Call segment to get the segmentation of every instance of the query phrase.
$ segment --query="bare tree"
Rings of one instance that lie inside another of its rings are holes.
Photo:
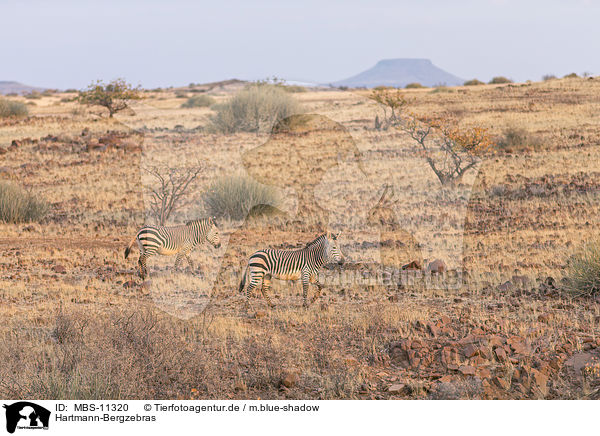
[[[153,187],[148,188],[150,199],[150,208],[159,225],[165,225],[172,213],[178,208],[185,204],[184,200],[191,185],[197,178],[201,170],[200,166],[188,168],[176,168],[160,167],[155,166],[142,169],[155,178],[156,182]]]
[[[402,91],[395,89],[391,89],[383,87],[379,87],[374,89],[368,97],[370,99],[376,102],[383,110],[382,119],[376,114],[375,123],[375,130],[388,130],[390,127],[395,126],[401,122],[400,116],[402,112],[411,102],[407,99]]]
[[[423,156],[442,184],[451,186],[461,180],[465,173],[479,162],[479,155],[487,150],[492,144],[491,140],[485,129],[479,127],[467,129],[461,129],[451,120],[447,118],[434,119],[425,117],[418,117],[414,115],[409,115],[397,124],[398,128],[408,133],[410,137],[418,143]],[[436,159],[436,153],[442,155]]]

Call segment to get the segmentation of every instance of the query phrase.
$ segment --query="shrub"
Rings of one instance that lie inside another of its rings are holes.
[[[482,85],[485,83],[477,79],[472,79],[465,82],[464,81],[464,86],[473,86]]]
[[[587,244],[577,253],[570,257],[568,261],[566,279],[563,289],[570,294],[578,296],[593,296],[600,293],[600,241],[595,241]]]
[[[213,183],[205,194],[203,198],[206,210],[211,216],[228,218],[236,220],[243,220],[251,211],[254,216],[270,214],[281,205],[282,201],[281,197],[276,189],[270,186],[260,184],[250,177],[242,175],[233,175],[218,179]]]
[[[40,92],[36,91],[32,91],[29,93],[24,95],[25,98],[28,99],[40,99],[42,98],[42,94]]]
[[[437,86],[430,92],[435,93],[442,93],[446,92],[451,93],[449,92],[454,92],[456,91],[452,88],[445,86]]]
[[[24,103],[12,101],[5,99],[0,98],[0,118],[9,117],[13,116],[18,117],[27,116],[29,112],[27,107]]]
[[[496,76],[490,80],[489,84],[501,84],[512,83],[513,81],[503,76]]]
[[[575,78],[579,78],[579,76],[575,73],[574,72],[569,74],[568,74],[563,77],[569,79]]]
[[[548,81],[553,80],[557,78],[555,75],[551,74],[547,74],[542,77],[543,82],[544,81]]]
[[[534,149],[538,149],[542,146],[540,139],[531,134],[530,132],[523,128],[511,126],[506,128],[505,128],[500,138],[498,139],[497,144],[498,148],[506,152],[512,152],[524,149],[530,147]]]
[[[47,213],[49,209],[47,203],[36,196],[13,184],[6,182],[0,182],[0,222],[13,223],[40,221]]]
[[[212,118],[212,129],[218,132],[224,133],[247,132],[268,132],[275,123],[291,115],[301,112],[301,107],[291,95],[280,87],[262,83],[257,83],[249,86],[237,94],[225,103],[215,107],[217,112]]]
[[[140,87],[134,88],[123,79],[116,79],[107,84],[100,81],[90,84],[88,88],[80,92],[78,99],[82,104],[103,106],[108,109],[110,119],[117,112],[127,108],[129,100],[138,100],[142,98],[140,94],[141,90]]]
[[[183,108],[205,107],[209,107],[213,105],[216,101],[211,96],[205,95],[198,95],[189,98],[180,106]]]
[[[424,86],[419,83],[415,82],[411,83],[410,83],[405,86],[405,89],[414,89],[425,88]]]

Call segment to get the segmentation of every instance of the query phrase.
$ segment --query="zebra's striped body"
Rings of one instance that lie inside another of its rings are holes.
[[[322,287],[318,279],[318,271],[332,258],[339,264],[343,264],[343,257],[337,243],[338,235],[328,234],[322,234],[303,248],[290,250],[264,249],[256,252],[249,258],[248,265],[240,283],[239,291],[243,292],[247,280],[246,295],[246,303],[248,307],[250,294],[260,284],[262,293],[269,305],[273,307],[268,294],[272,278],[284,280],[302,280],[304,306],[308,306],[307,297],[309,282],[315,283],[317,291],[312,300],[313,302],[319,297]]]
[[[188,221],[185,225],[168,227],[164,226],[145,226],[140,229],[125,251],[125,258],[126,260],[136,240],[140,251],[140,256],[138,262],[140,270],[140,276],[144,279],[148,275],[147,266],[147,261],[148,257],[158,254],[163,255],[176,255],[174,269],[176,270],[179,266],[184,256],[193,270],[193,264],[189,255],[197,246],[207,241],[209,242],[216,248],[220,247],[220,241],[219,232],[212,218]]]

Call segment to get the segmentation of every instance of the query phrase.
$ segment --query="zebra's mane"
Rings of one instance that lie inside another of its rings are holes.
[[[323,240],[325,240],[327,235],[325,233],[320,235],[312,241],[306,244],[305,248],[315,245]]]
[[[207,220],[207,218],[203,218],[205,219],[200,219],[192,220],[185,222],[186,227],[187,226],[191,225],[195,223],[201,223]]]

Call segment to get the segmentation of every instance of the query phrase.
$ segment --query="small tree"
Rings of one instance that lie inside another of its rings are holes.
[[[143,168],[144,171],[153,176],[156,182],[154,187],[148,187],[150,198],[150,209],[156,220],[159,225],[165,225],[173,212],[184,203],[184,199],[190,186],[196,180],[201,170],[200,166],[189,168],[175,168],[155,167]]]
[[[419,117],[415,115],[409,115],[398,127],[408,133],[419,145],[423,156],[442,184],[451,186],[460,181],[466,172],[478,163],[480,154],[487,150],[493,144],[487,130],[479,127],[471,128],[459,128],[455,122],[448,118],[437,118]],[[441,152],[442,157],[436,159],[436,152]]]
[[[81,104],[94,105],[102,106],[108,109],[111,119],[115,113],[128,107],[128,101],[133,100],[138,100],[142,98],[140,94],[140,87],[134,88],[123,79],[116,79],[105,85],[101,80],[91,84],[86,90],[80,91],[78,99]]]
[[[383,87],[378,87],[373,90],[369,97],[372,100],[379,104],[383,111],[383,117],[380,119],[378,114],[375,119],[375,130],[386,130],[400,122],[400,115],[402,111],[410,102],[404,95],[402,91],[395,89],[391,89]]]

